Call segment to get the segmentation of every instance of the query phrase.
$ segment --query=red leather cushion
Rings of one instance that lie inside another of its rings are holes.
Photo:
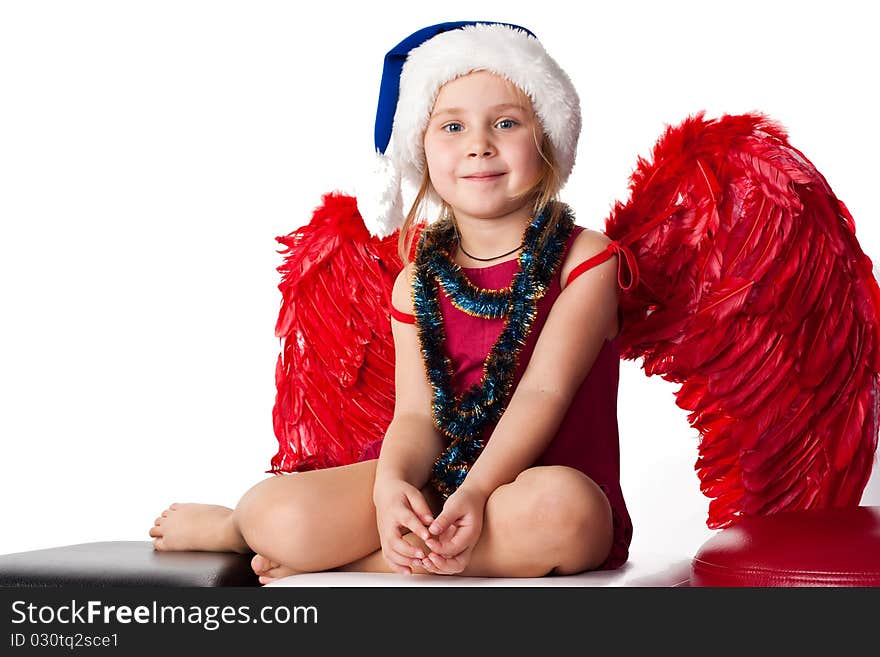
[[[736,524],[722,530],[701,546],[692,562],[691,586],[735,586],[758,587],[783,586],[880,586],[880,507],[855,507],[846,509],[816,510],[779,513],[771,516],[741,519]]]

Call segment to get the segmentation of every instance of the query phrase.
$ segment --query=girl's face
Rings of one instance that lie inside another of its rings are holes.
[[[440,197],[452,207],[457,217],[491,218],[509,215],[531,204],[530,200],[516,198],[532,188],[541,176],[543,161],[535,142],[541,139],[540,126],[528,99],[523,100],[508,81],[488,71],[477,71],[446,83],[439,91],[424,137],[424,146],[430,181]]]

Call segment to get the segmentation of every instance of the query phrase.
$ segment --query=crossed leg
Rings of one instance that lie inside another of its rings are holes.
[[[291,573],[336,570],[371,572],[393,572],[381,553],[372,497],[376,460],[341,467],[266,479],[244,494],[233,514],[244,541],[258,554],[254,559],[254,569],[267,575],[266,580]],[[613,531],[610,506],[602,490],[582,472],[563,466],[541,466],[527,469],[512,482],[498,488],[487,501],[483,529],[470,561],[461,575],[495,577],[538,577],[549,574],[575,574],[601,565],[611,548]],[[435,514],[440,512],[439,500],[429,494],[425,495]],[[408,533],[404,539],[426,550],[419,537]],[[417,566],[413,573],[430,574]]]
[[[372,496],[376,459],[351,465],[264,479],[244,494],[235,509],[205,504],[174,504],[163,512],[150,531],[157,550],[195,550],[257,552],[252,565],[263,582],[293,573],[338,570],[373,572],[393,572],[381,553]],[[563,466],[541,466],[524,470],[515,481],[497,488],[487,502],[482,533],[462,576],[535,577],[550,574],[571,574],[595,568],[606,558],[611,546],[613,532],[610,505],[600,488],[582,472]],[[442,506],[437,497],[422,489],[435,515]],[[420,539],[411,533],[403,538],[428,553]],[[414,566],[413,573],[430,574],[426,570]]]

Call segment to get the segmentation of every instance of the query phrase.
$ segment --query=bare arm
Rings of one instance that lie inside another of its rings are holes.
[[[422,415],[395,415],[386,432],[377,466],[376,477],[376,486],[386,479],[400,479],[409,483],[418,488],[422,488],[428,481],[433,463],[444,447],[439,439],[439,434],[428,417],[427,421]]]
[[[385,434],[377,466],[373,492],[373,500],[383,556],[396,572],[407,573],[412,571],[412,562],[425,556],[421,549],[404,540],[403,536],[408,530],[425,540],[430,537],[425,525],[433,521],[431,508],[420,490],[428,480],[432,463],[442,449],[441,433],[434,427],[431,415],[432,392],[425,371],[415,325],[402,323],[392,318],[392,330],[395,346],[395,405],[393,418]],[[398,310],[412,314],[410,271],[410,266],[398,275],[392,293],[392,302]]]
[[[441,434],[433,424],[431,413],[432,391],[426,374],[415,325],[402,323],[392,318],[392,330],[395,346],[395,406],[393,418],[385,434],[376,473],[376,485],[380,486],[383,481],[390,479],[402,479],[419,489],[428,481],[433,463],[445,445]],[[398,275],[392,293],[392,302],[398,310],[413,314],[410,278],[411,264]]]
[[[487,497],[499,486],[512,481],[535,461],[551,442],[565,416],[575,394],[592,367],[616,318],[618,303],[617,272],[617,255],[579,276],[566,287],[554,303],[524,374],[485,448],[470,470],[462,486],[472,489]],[[571,257],[577,263],[601,251],[609,241],[603,234],[584,232],[571,248]]]

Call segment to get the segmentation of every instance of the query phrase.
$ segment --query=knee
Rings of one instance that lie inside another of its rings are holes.
[[[545,466],[540,468],[532,468],[519,475],[529,492],[531,521],[534,531],[545,539],[548,548],[555,553],[568,555],[586,552],[602,551],[606,536],[610,541],[613,523],[610,505],[602,489],[582,472],[565,466]],[[609,543],[605,552],[611,547]]]
[[[280,477],[293,477],[297,475],[279,475],[258,483],[244,494],[234,509],[233,517],[243,538],[253,551],[268,556],[276,554],[278,545],[282,542],[286,546],[299,546],[301,541],[305,541],[314,514],[308,512],[307,503],[301,495],[296,494],[294,482],[286,481],[281,485]]]

